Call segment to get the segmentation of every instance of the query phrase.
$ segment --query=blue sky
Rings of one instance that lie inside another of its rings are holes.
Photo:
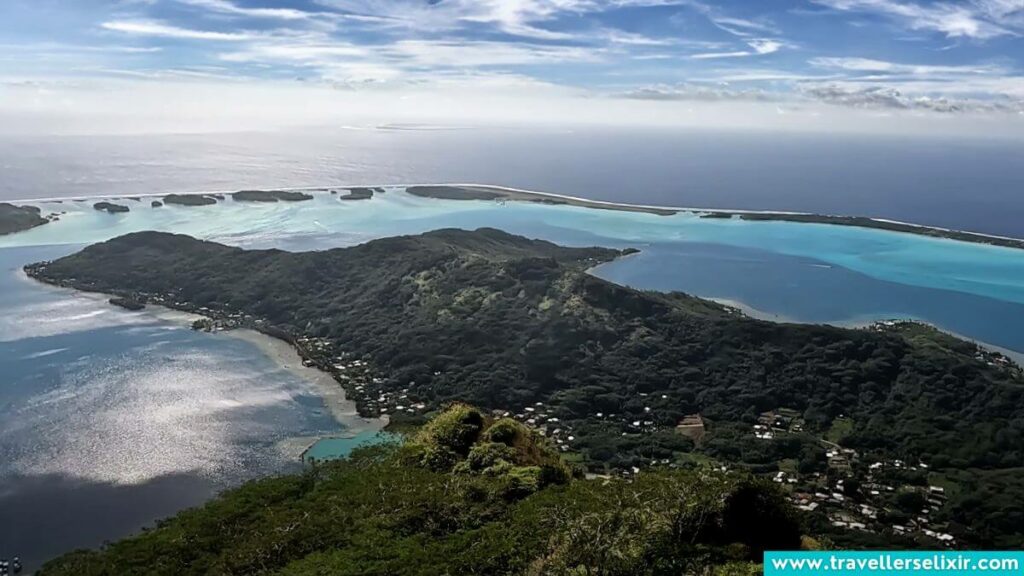
[[[3,0],[0,4],[0,74],[9,102],[25,100],[12,87],[34,87],[37,102],[43,90],[106,86],[123,91],[128,81],[290,87],[327,87],[373,94],[447,90],[547,93],[576,98],[691,103],[726,102],[769,105],[777,112],[810,105],[862,110],[1021,115],[1024,110],[1024,0],[732,0],[718,3],[698,0],[73,0]]]

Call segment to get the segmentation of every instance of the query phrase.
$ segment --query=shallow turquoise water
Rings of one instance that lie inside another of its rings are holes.
[[[385,432],[379,432],[370,430],[350,437],[328,437],[320,439],[311,445],[302,455],[303,461],[309,463],[341,459],[345,457],[357,448],[375,444],[397,441],[399,436]]]
[[[267,204],[235,203],[229,198],[215,206],[150,208],[148,199],[123,201],[133,209],[128,215],[110,215],[92,210],[91,203],[42,204],[47,211],[69,211],[60,222],[0,240],[0,246],[96,242],[137,230],[173,231],[241,246],[309,250],[351,245],[384,236],[419,233],[443,227],[473,228],[488,226],[571,245],[600,245],[641,248],[643,255],[603,266],[595,273],[608,279],[642,288],[684,291],[706,297],[735,299],[781,319],[837,323],[878,318],[905,317],[925,320],[969,337],[1024,352],[1024,337],[1016,328],[1024,319],[1024,251],[868,229],[814,224],[707,219],[686,212],[672,216],[521,203],[449,201],[418,198],[394,188],[368,201],[342,202],[324,191],[311,202]]]

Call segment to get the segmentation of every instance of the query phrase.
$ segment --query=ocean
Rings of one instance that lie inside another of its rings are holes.
[[[21,556],[28,571],[45,559],[76,548],[100,546],[104,541],[122,537],[184,508],[199,505],[218,492],[249,479],[300,469],[300,447],[323,435],[346,435],[346,427],[333,417],[315,385],[276,364],[256,346],[238,338],[192,331],[186,319],[173,314],[135,313],[110,306],[102,298],[39,285],[19,272],[24,263],[57,257],[73,250],[73,245],[0,249],[0,446],[0,509],[4,509],[4,522],[0,523],[0,557]]]
[[[204,190],[461,181],[484,182],[620,202],[746,209],[792,210],[865,215],[1024,237],[1019,190],[1024,189],[1023,146],[1020,142],[946,142],[818,136],[579,130],[332,130],[268,133],[140,137],[0,138],[0,199],[120,196],[132,212],[114,215],[93,211],[90,201],[38,201],[45,212],[62,213],[59,222],[0,239],[0,450],[0,504],[15,520],[0,527],[0,556],[21,555],[29,567],[63,551],[120,537],[249,478],[297,469],[296,440],[344,435],[346,423],[333,418],[315,384],[282,366],[257,345],[231,336],[192,332],[180,317],[115,309],[99,298],[38,285],[19,272],[23,264],[67,254],[84,245],[138,230],[167,230],[244,247],[319,250],[446,227],[493,227],[565,244],[640,248],[638,255],[601,266],[593,274],[643,289],[674,290],[739,303],[761,316],[781,321],[857,324],[887,318],[915,318],[1010,351],[1024,353],[1024,251],[872,230],[808,224],[707,219],[684,213],[673,216],[518,203],[443,201],[412,197],[396,186],[368,201],[342,202],[325,191],[302,203],[253,204],[224,201],[213,207],[154,207],[135,195]]]
[[[274,132],[148,136],[0,137],[0,200],[106,194],[116,195],[299,186],[475,182],[560,193],[610,201],[647,204],[765,210],[785,210],[881,217],[1011,236],[1024,236],[1020,191],[1024,190],[1024,140],[911,138],[769,132],[715,132],[688,130],[565,128],[528,129],[505,128],[394,130],[332,126]]]

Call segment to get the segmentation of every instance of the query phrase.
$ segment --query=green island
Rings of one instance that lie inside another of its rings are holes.
[[[163,197],[163,203],[167,205],[194,206],[205,206],[217,204],[218,200],[215,196],[211,195],[193,194],[171,194]]]
[[[200,313],[218,328],[251,327],[294,343],[307,362],[333,375],[366,416],[387,414],[395,426],[418,427],[451,402],[465,402],[537,430],[576,469],[642,484],[664,472],[726,469],[773,482],[800,516],[806,534],[841,547],[944,547],[1015,548],[1024,543],[1024,377],[1019,367],[1003,356],[917,323],[883,322],[864,329],[774,323],[747,318],[735,309],[683,294],[636,291],[593,277],[587,269],[636,250],[567,248],[490,229],[448,230],[378,240],[354,247],[306,253],[240,249],[178,235],[150,232],[132,234],[86,248],[71,256],[26,267],[29,276],[54,284]],[[523,500],[550,498],[549,508],[567,494],[558,489]],[[576,490],[605,490],[585,481]]]
[[[415,196],[430,198],[452,200],[483,200],[503,202],[508,201],[520,201],[554,205],[566,205],[596,209],[646,213],[665,216],[677,214],[679,210],[667,208],[639,206],[598,201],[525,191],[515,190],[493,186],[420,185],[406,188],[406,192]]]
[[[364,200],[371,199],[375,193],[384,193],[386,189],[382,188],[357,187],[348,189],[348,194],[341,196],[339,200],[348,201]]]
[[[801,525],[780,491],[770,483],[744,474],[712,471],[664,471],[642,475],[634,480],[582,478],[544,437],[515,420],[500,418],[458,403],[444,410],[404,443],[357,449],[347,460],[312,466],[305,474],[260,480],[229,492],[202,507],[184,512],[141,535],[109,545],[100,551],[77,551],[44,564],[40,576],[225,574],[230,575],[276,574],[298,576],[485,574],[560,575],[604,574],[625,576],[698,573],[725,576],[757,574],[762,550],[817,547],[815,540],[801,536]]]
[[[480,200],[501,202],[520,201],[556,205],[566,205],[596,209],[638,212],[667,216],[683,212],[695,212],[705,219],[730,219],[735,217],[747,221],[781,221],[797,223],[815,223],[868,228],[1012,248],[1024,249],[1024,240],[990,235],[859,216],[848,216],[802,213],[683,209],[602,202],[551,194],[480,185],[422,185],[408,187],[406,191],[414,196],[450,200]]]
[[[812,223],[869,228],[904,233],[1012,248],[1024,249],[1024,240],[963,231],[946,229],[866,217],[810,214],[762,212],[731,212],[718,210],[702,214],[701,218],[730,218],[735,217],[749,221],[779,221],[799,223]]]
[[[104,211],[110,214],[123,213],[131,212],[128,206],[103,201],[94,204],[93,208],[98,211]]]
[[[38,207],[30,206],[17,206],[7,203],[0,203],[0,235],[5,235],[23,231],[46,224],[51,221],[41,215],[41,211]]]
[[[259,190],[247,190],[234,193],[231,195],[234,201],[255,202],[268,202],[272,203],[280,201],[291,202],[305,201],[312,200],[313,196],[309,194],[301,192],[273,190],[269,191]]]

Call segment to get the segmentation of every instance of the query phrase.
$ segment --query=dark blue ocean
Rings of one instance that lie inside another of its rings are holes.
[[[102,194],[127,195],[155,192],[334,185],[369,185],[438,182],[480,182],[630,203],[765,210],[786,210],[871,216],[1013,236],[1024,236],[1024,135],[1016,140],[724,131],[586,128],[426,130],[359,130],[323,126],[301,130],[222,134],[143,136],[0,137],[0,200]]]

